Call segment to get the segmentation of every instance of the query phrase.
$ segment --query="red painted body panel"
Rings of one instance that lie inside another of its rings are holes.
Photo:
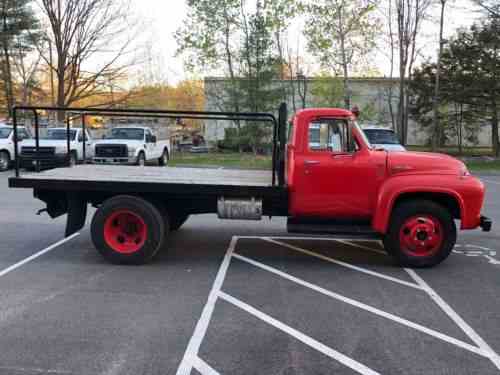
[[[484,185],[476,178],[469,175],[463,162],[446,155],[427,153],[401,152],[387,152],[370,149],[354,124],[354,119],[349,111],[338,109],[310,109],[297,112],[293,120],[293,128],[287,151],[287,181],[290,194],[289,207],[290,215],[296,217],[307,217],[361,219],[371,220],[373,229],[381,234],[386,232],[394,204],[401,194],[422,193],[436,193],[445,194],[455,199],[460,208],[461,229],[474,229],[480,225],[480,214],[484,197]],[[348,119],[351,123],[352,133],[359,149],[351,154],[309,150],[309,123],[320,118]]]

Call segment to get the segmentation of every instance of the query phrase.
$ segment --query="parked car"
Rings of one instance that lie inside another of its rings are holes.
[[[170,143],[168,139],[159,139],[149,127],[117,127],[112,129],[110,133],[106,135],[104,139],[94,143],[94,155],[93,162],[97,164],[123,164],[144,166],[146,162],[157,160],[160,165],[167,165],[170,155]]]
[[[79,162],[84,162],[84,150],[85,152],[85,160],[91,160],[93,153],[93,142],[90,134],[86,129],[86,136],[84,140],[82,129],[76,128],[70,129],[70,153],[68,158],[68,151],[67,128],[50,128],[45,129],[41,132],[39,144],[39,153],[37,157],[36,152],[36,144],[35,140],[24,141],[21,148],[20,159],[22,168],[33,169],[37,164],[37,160],[41,169],[45,169],[68,165],[73,166]]]
[[[14,134],[13,127],[10,126],[0,125],[0,171],[4,171],[8,170],[14,160]],[[27,140],[31,139],[31,135],[27,128],[23,127],[18,127],[18,150],[19,152],[19,147],[23,145]]]
[[[401,144],[395,132],[391,129],[378,126],[364,126],[363,130],[369,141],[372,146],[377,149],[383,149],[387,151],[406,151],[405,147]]]

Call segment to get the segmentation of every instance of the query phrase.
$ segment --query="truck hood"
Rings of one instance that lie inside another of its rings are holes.
[[[39,146],[44,147],[59,147],[57,148],[63,147],[67,147],[67,141],[65,140],[48,140],[40,139],[39,142]],[[27,146],[30,147],[35,147],[36,145],[36,141],[32,139],[28,140],[24,140],[21,145],[23,147]],[[73,144],[74,140],[70,143]]]
[[[390,174],[435,174],[460,175],[466,172],[467,170],[463,162],[448,155],[435,153],[415,152],[388,152],[388,170]]]
[[[134,140],[113,139],[102,139],[104,140],[99,140],[94,142],[95,145],[104,145],[108,144],[119,145],[121,144],[133,147],[140,147],[144,145],[144,141]]]

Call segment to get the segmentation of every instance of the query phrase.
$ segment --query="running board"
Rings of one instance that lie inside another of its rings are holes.
[[[380,239],[381,235],[373,230],[370,225],[366,223],[354,222],[323,221],[321,220],[300,220],[292,218],[289,218],[287,222],[287,229],[288,233],[322,235],[344,235],[369,239]]]

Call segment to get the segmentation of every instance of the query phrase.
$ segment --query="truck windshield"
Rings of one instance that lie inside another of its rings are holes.
[[[51,140],[66,140],[67,138],[67,130],[65,129],[48,129],[46,133],[46,134],[40,136],[40,139]],[[76,130],[70,130],[70,140],[74,142],[76,135]]]
[[[354,126],[356,127],[358,134],[360,134],[362,136],[364,143],[369,147],[367,148],[373,149],[373,147],[370,141],[363,130],[361,128],[357,122],[354,122]]]
[[[0,139],[4,139],[8,138],[12,130],[13,129],[7,128],[0,128]]]
[[[397,138],[395,134],[392,130],[384,129],[365,129],[364,131],[371,144],[399,144],[399,140]]]
[[[105,138],[109,139],[132,140],[143,140],[144,138],[144,129],[134,128],[116,128],[111,130],[111,133]]]

